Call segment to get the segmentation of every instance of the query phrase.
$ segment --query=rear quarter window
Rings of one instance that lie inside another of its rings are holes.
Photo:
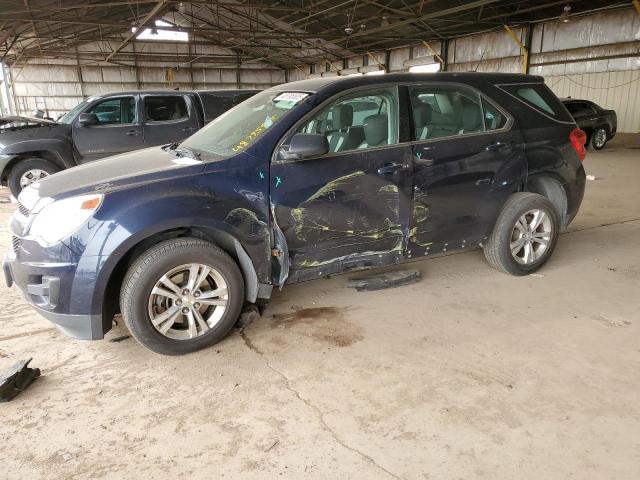
[[[515,98],[531,107],[535,110],[557,121],[573,123],[573,119],[565,107],[550,89],[545,84],[541,83],[529,84],[523,83],[521,84],[498,85],[498,87],[515,97]]]

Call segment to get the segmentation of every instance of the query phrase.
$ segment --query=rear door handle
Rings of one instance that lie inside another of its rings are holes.
[[[395,173],[405,168],[405,165],[401,163],[388,163],[390,164],[386,164],[383,166],[378,168],[377,171],[378,175],[383,175]]]
[[[125,134],[129,136],[139,136],[140,134],[140,132],[136,130],[130,130],[125,133]]]
[[[487,151],[498,151],[507,148],[511,147],[511,143],[505,143],[497,141],[496,142],[489,144],[486,148]]]

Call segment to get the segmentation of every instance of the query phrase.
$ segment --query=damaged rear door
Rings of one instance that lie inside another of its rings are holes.
[[[397,262],[404,254],[408,232],[412,179],[411,148],[404,142],[408,136],[407,103],[399,99],[403,93],[394,85],[348,93],[330,99],[308,117],[285,138],[271,165],[271,200],[274,219],[285,240],[290,262],[289,281],[294,282],[354,268]],[[325,135],[330,146],[327,154],[301,160],[287,158],[288,144],[295,133]]]

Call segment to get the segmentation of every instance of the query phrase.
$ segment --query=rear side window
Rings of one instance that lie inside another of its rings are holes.
[[[484,99],[482,99],[483,113],[485,130],[488,131],[493,130],[497,130],[502,128],[507,124],[507,119],[505,115],[496,107],[491,103]]]
[[[216,118],[230,109],[255,95],[255,92],[201,92],[199,94],[204,110],[205,116],[205,120],[209,121]]]
[[[483,107],[480,95],[474,91],[460,86],[436,85],[409,86],[409,92],[413,114],[416,140],[423,140],[482,132],[485,128],[485,119],[483,119]],[[500,124],[502,118],[496,118],[496,125]],[[500,114],[494,106],[495,115]],[[493,128],[502,128],[503,124]]]
[[[560,121],[573,122],[562,104],[546,85],[542,83],[536,83],[534,84],[521,84],[499,85],[499,87],[514,96],[521,101],[543,114]]]
[[[145,110],[145,118],[146,122],[161,122],[183,120],[189,117],[185,100],[182,96],[148,96],[144,98]]]

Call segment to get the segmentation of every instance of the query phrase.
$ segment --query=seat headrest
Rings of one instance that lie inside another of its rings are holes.
[[[353,106],[344,104],[335,106],[332,111],[332,127],[337,130],[352,126],[353,120]]]
[[[465,132],[474,131],[478,129],[482,123],[482,119],[480,107],[478,105],[467,100],[468,101],[464,101],[463,108],[463,116],[462,120],[463,128]]]
[[[377,114],[366,117],[363,124],[365,140],[368,146],[375,146],[387,143],[388,135],[388,119],[386,114]]]
[[[422,128],[426,126],[430,123],[432,116],[432,109],[431,105],[422,102],[418,102],[413,108],[415,128]]]

